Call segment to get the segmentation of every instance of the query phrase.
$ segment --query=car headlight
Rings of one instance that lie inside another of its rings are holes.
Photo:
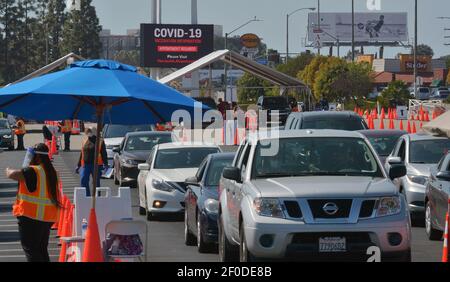
[[[219,202],[217,200],[211,199],[209,199],[204,202],[205,208],[208,213],[217,214],[218,214],[219,206]]]
[[[114,145],[106,145],[106,149],[112,150],[113,148],[114,150]]]
[[[12,135],[3,135],[3,138],[6,139],[11,139],[12,137]]]
[[[153,180],[152,183],[153,188],[161,191],[170,192],[174,191],[175,189],[168,184],[167,182],[158,180]]]
[[[424,185],[425,185],[428,180],[428,177],[424,176],[414,175],[409,175],[407,176],[410,181],[417,184]]]
[[[386,197],[379,199],[379,203],[376,216],[379,217],[394,215],[400,213],[401,209],[401,205],[400,198],[398,197]]]
[[[124,161],[126,162],[125,163],[129,165],[135,165],[133,166],[138,165],[138,162],[136,160],[128,159]]]
[[[279,200],[275,198],[256,198],[253,203],[254,205],[255,211],[256,211],[258,215],[262,216],[271,217],[281,218],[285,218],[285,215],[284,215],[282,206]]]

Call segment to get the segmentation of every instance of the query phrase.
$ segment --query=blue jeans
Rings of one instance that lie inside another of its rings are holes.
[[[90,164],[86,164],[80,169],[81,187],[86,187],[86,196],[89,197],[91,196],[90,185],[90,177],[94,178],[94,165]],[[102,170],[99,166],[98,172],[97,187],[100,187],[100,183],[101,173]]]

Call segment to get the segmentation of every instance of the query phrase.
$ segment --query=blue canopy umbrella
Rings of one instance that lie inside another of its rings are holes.
[[[101,60],[89,60],[74,63],[67,69],[22,82],[0,89],[0,111],[29,119],[42,120],[54,120],[77,119],[86,121],[97,122],[97,136],[99,136],[104,123],[119,124],[153,124],[171,121],[172,114],[177,110],[187,110],[193,117],[195,110],[195,101],[185,96],[171,88],[137,73],[137,68],[113,61]],[[96,160],[94,171],[93,207],[95,207],[96,185],[98,165]],[[96,143],[96,156],[100,150],[100,142]],[[207,110],[206,106],[200,110]]]

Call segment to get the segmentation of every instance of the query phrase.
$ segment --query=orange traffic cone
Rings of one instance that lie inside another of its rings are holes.
[[[444,240],[443,251],[442,262],[450,262],[448,261],[449,253],[448,245],[450,226],[450,220],[449,216],[450,212],[450,197],[448,200],[448,209],[446,217],[446,224],[444,234]]]
[[[404,129],[403,122],[404,121],[400,120],[400,124],[399,129],[403,131]]]
[[[427,110],[425,113],[425,121],[428,122],[430,121],[429,117],[429,113]]]
[[[88,228],[86,233],[86,237],[85,241],[83,254],[82,258],[82,262],[103,262],[104,260],[103,253],[101,245],[97,220],[95,209],[91,209],[88,224]]]
[[[436,117],[436,112],[437,111],[433,110],[432,117],[433,120],[436,119],[437,115]]]
[[[412,133],[415,134],[417,133],[417,131],[416,127],[415,122],[413,122]]]
[[[57,155],[58,153],[56,142],[56,138],[53,134],[52,139],[51,154],[53,155]]]
[[[59,237],[63,236],[63,226],[65,219],[66,215],[67,217],[67,212],[69,204],[69,201],[65,194],[62,202],[62,206],[60,211],[60,215],[58,223],[58,226],[57,237]]]
[[[385,119],[385,111],[383,107],[381,110],[381,114],[380,118],[383,119]]]
[[[385,129],[384,125],[384,121],[382,117],[380,120],[380,129],[383,130]]]
[[[407,130],[408,134],[411,134],[412,133],[411,126],[411,122],[408,120],[407,126]]]
[[[70,205],[70,210],[68,214],[67,222],[65,225],[65,229],[63,233],[63,237],[68,237],[72,236],[73,228],[73,219],[74,205]],[[63,241],[61,247],[60,255],[59,258],[59,262],[65,262],[66,259],[67,243]]]

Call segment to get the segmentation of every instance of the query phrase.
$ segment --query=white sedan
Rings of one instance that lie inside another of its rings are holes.
[[[140,210],[140,215],[147,215],[147,219],[151,220],[155,214],[168,213],[178,213],[184,211],[184,200],[186,188],[185,180],[194,176],[203,160],[210,154],[221,152],[218,146],[200,145],[195,144],[186,146],[177,145],[173,143],[168,144],[161,144],[154,147],[147,162],[139,165],[140,172],[138,177],[138,181]]]

